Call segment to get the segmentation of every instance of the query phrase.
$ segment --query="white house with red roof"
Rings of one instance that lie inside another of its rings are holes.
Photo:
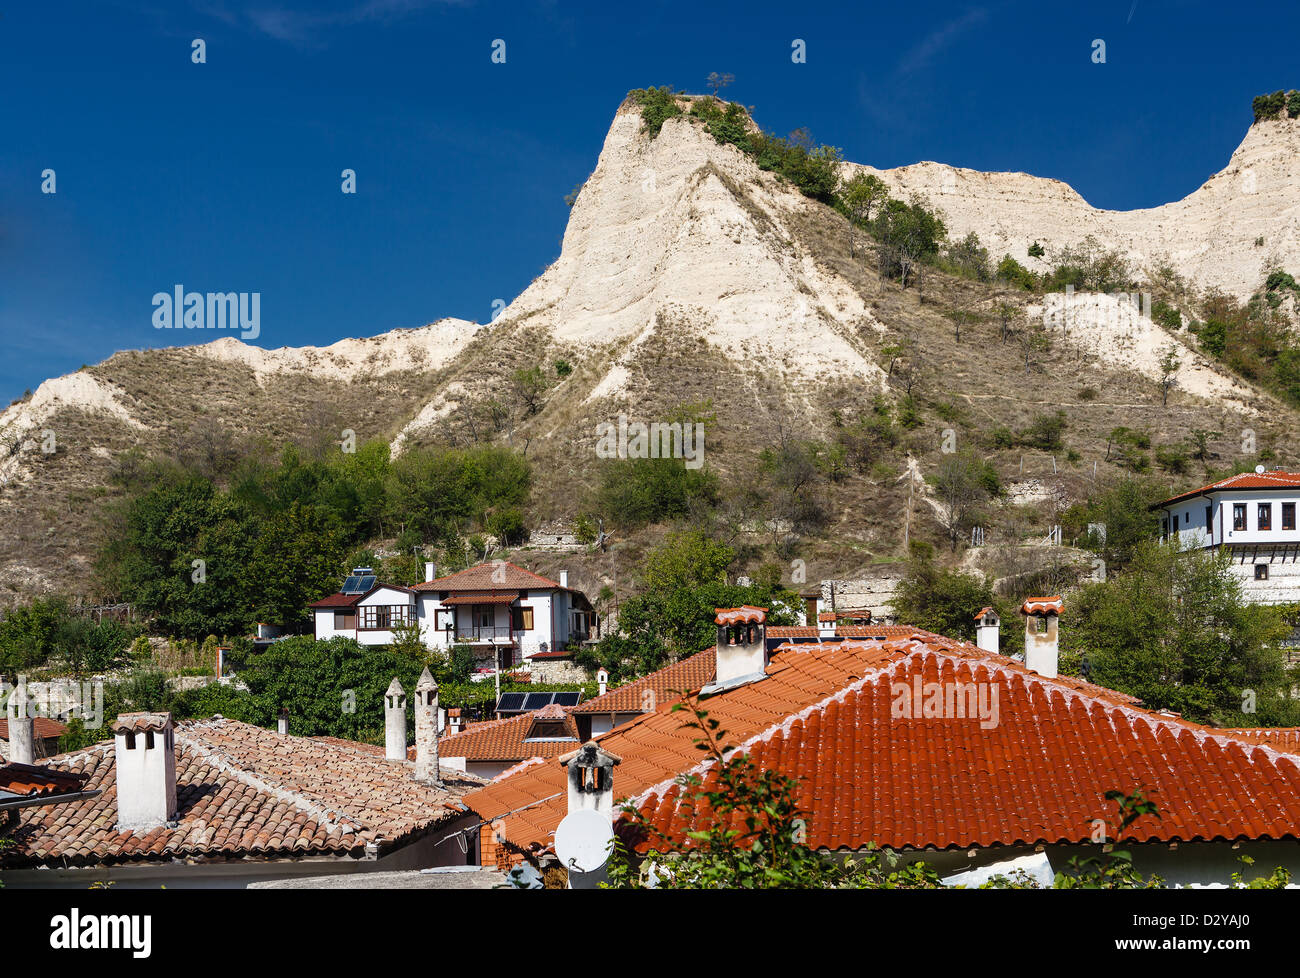
[[[584,592],[569,587],[565,570],[557,582],[501,559],[437,578],[433,563],[426,563],[425,580],[409,588],[379,583],[369,568],[355,568],[339,592],[311,604],[317,640],[343,635],[366,645],[385,645],[394,641],[394,630],[405,624],[418,623],[422,639],[430,648],[443,649],[466,644],[489,658],[495,649],[502,667],[525,664],[534,655],[547,655],[583,642],[596,634],[597,615]]]
[[[1300,507],[1300,472],[1259,471],[1239,474],[1153,504],[1150,508],[1160,514],[1162,539],[1175,541],[1184,549],[1223,549],[1231,555],[1235,574],[1242,580],[1244,593],[1248,601],[1260,604],[1280,604],[1300,601],[1300,526],[1297,522],[1297,511]]]
[[[426,580],[414,586],[422,637],[432,649],[466,644],[483,652],[498,651],[502,666],[525,664],[534,655],[551,653],[580,643],[595,635],[597,617],[585,593],[569,587],[567,571],[562,571],[558,581],[541,576],[502,559],[481,564],[438,578],[431,563],[426,565]]]
[[[415,592],[409,588],[379,583],[371,568],[355,568],[338,592],[308,605],[313,615],[316,639],[322,640],[340,636],[354,639],[365,645],[387,645],[394,641],[395,630],[419,620]]]

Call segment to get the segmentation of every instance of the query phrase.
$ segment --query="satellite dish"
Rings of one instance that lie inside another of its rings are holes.
[[[563,866],[568,870],[580,873],[589,873],[602,869],[609,856],[614,836],[610,819],[602,813],[593,809],[580,809],[568,814],[559,824],[555,833],[555,851]]]
[[[1263,474],[1266,470],[1265,465],[1260,464],[1255,467],[1256,474]]]

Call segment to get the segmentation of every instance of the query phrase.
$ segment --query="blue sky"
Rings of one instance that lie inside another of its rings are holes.
[[[519,3],[346,0],[303,6],[282,2],[128,0],[81,5],[48,0],[0,15],[0,401],[121,349],[211,341],[214,330],[154,330],[152,296],[174,288],[261,293],[261,346],[323,344],[450,316],[486,322],[495,299],[511,300],[557,256],[567,214],[562,196],[591,172],[615,107],[629,88],[660,84],[700,92],[710,70],[734,74],[729,96],[753,107],[759,124],[782,135],[802,125],[855,160],[888,167],[929,159],[986,170],[1019,170],[1066,180],[1096,206],[1127,209],[1182,198],[1224,165],[1249,125],[1252,95],[1299,85],[1300,5],[1129,0],[914,3]],[[340,192],[342,169],[357,171],[357,195]],[[55,170],[57,194],[41,193],[41,172]],[[195,37],[206,41],[206,64],[190,61]],[[806,41],[807,63],[791,63],[791,43]],[[1106,41],[1106,64],[1092,63],[1092,42]],[[506,41],[505,64],[490,60],[496,38]]]

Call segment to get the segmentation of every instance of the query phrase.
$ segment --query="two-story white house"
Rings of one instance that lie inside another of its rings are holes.
[[[364,645],[385,645],[394,641],[394,629],[417,622],[425,645],[438,650],[465,644],[477,650],[480,659],[495,660],[504,668],[525,664],[533,655],[575,646],[595,634],[597,618],[585,593],[569,587],[565,571],[557,582],[504,561],[493,561],[442,577],[436,577],[433,563],[425,564],[425,580],[409,588],[379,583],[370,568],[355,568],[338,593],[311,603],[317,640],[346,635]]]
[[[486,653],[498,649],[502,666],[525,664],[532,655],[572,647],[595,635],[597,618],[586,594],[568,586],[567,571],[560,572],[559,582],[543,577],[505,561],[491,561],[442,577],[435,577],[433,564],[426,564],[425,581],[414,586],[422,637],[431,648],[446,648],[456,645],[469,645]]]
[[[1254,604],[1276,604],[1300,602],[1300,530],[1297,523],[1297,510],[1300,505],[1300,473],[1261,470],[1237,475],[1151,505],[1151,509],[1160,514],[1162,539],[1176,541],[1182,549],[1222,548],[1231,555],[1234,571],[1242,580],[1244,597]]]

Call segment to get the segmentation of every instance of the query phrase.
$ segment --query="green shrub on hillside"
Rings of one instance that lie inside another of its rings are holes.
[[[1000,260],[995,273],[995,278],[1031,292],[1037,286],[1037,277],[1008,254]]]
[[[1267,120],[1276,118],[1289,103],[1285,91],[1279,90],[1270,94],[1256,96],[1252,101],[1252,106],[1255,122]]]
[[[664,123],[669,119],[682,115],[683,111],[678,103],[672,87],[668,86],[655,87],[630,91],[628,97],[642,108],[643,129],[652,139],[658,136]]]

